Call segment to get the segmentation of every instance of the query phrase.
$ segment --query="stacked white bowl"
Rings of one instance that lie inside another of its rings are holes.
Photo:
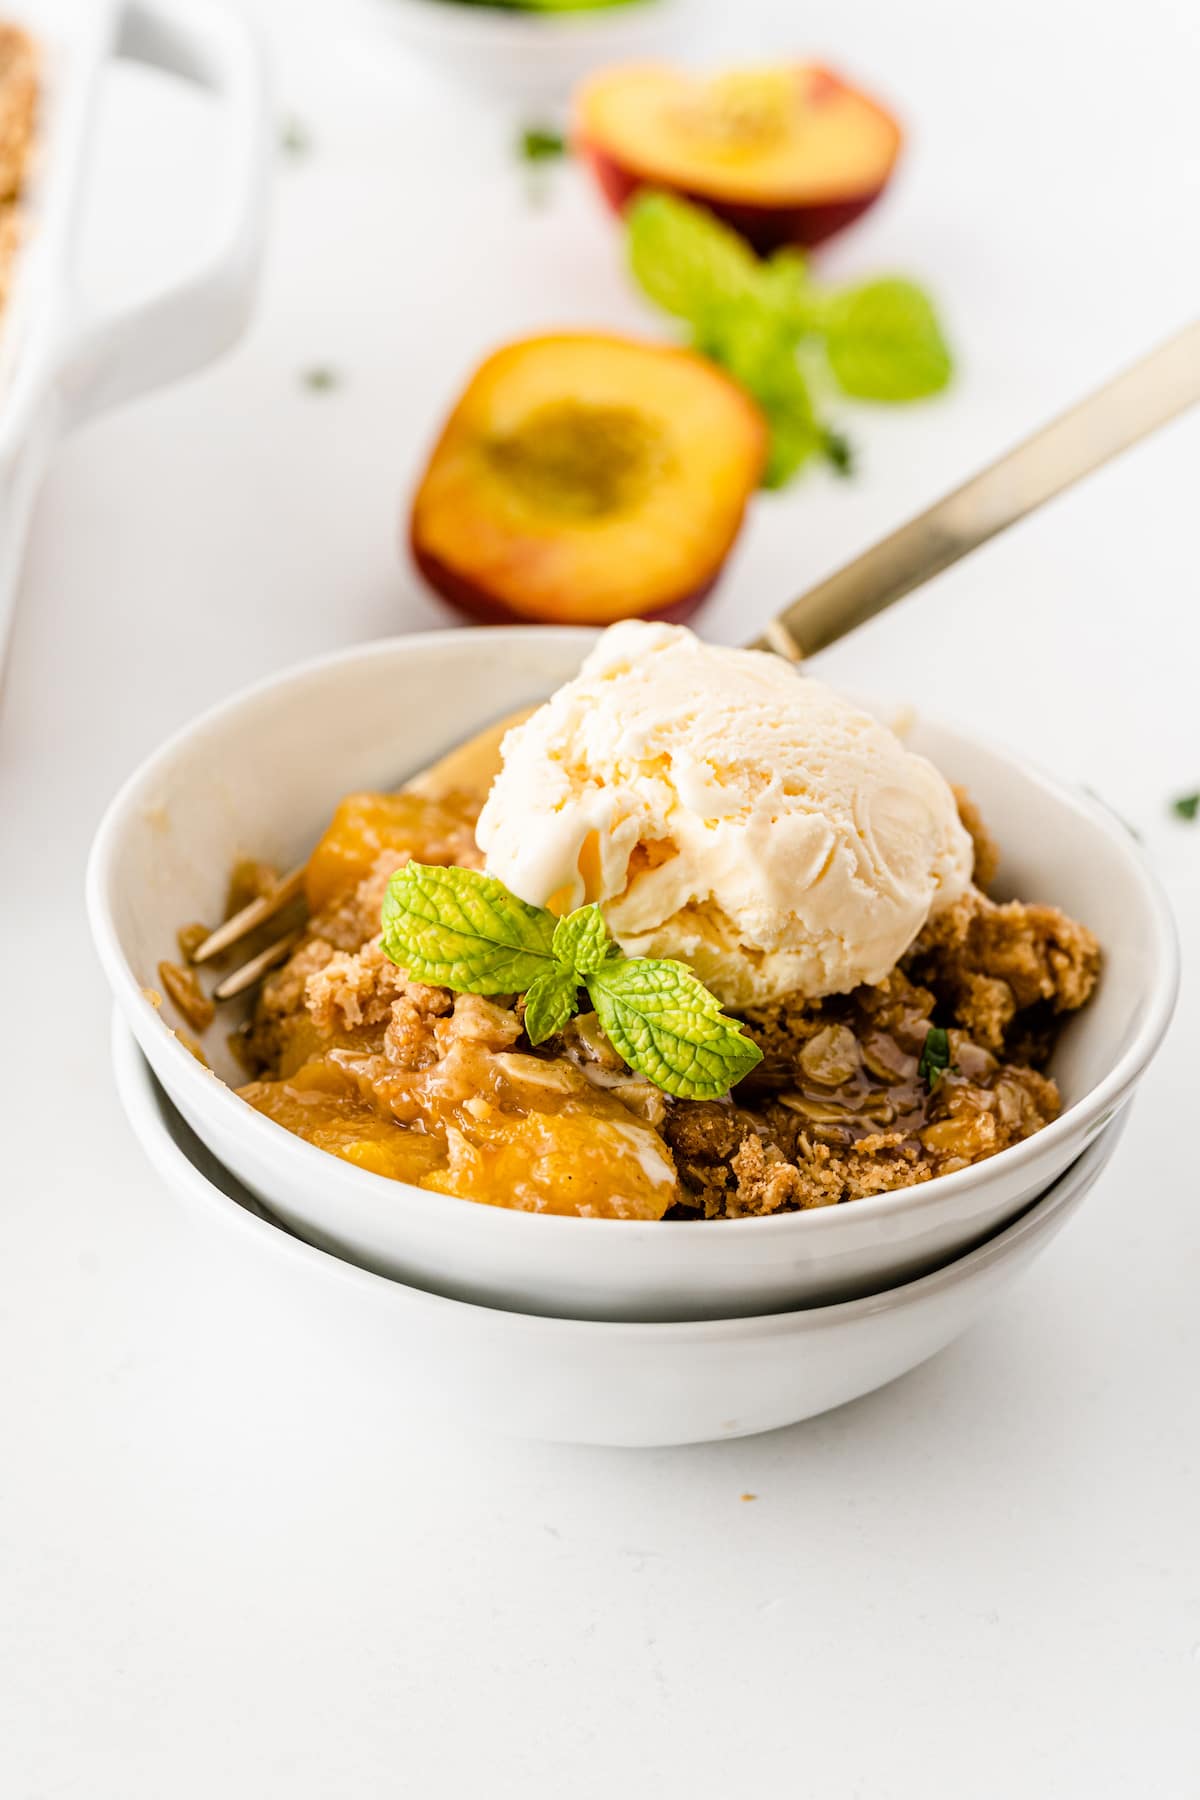
[[[303,666],[243,693],[182,731],[135,772],[101,823],[89,871],[89,906],[96,943],[118,1005],[114,1042],[122,1096],[140,1138],[169,1185],[239,1232],[268,1279],[297,1283],[349,1333],[377,1317],[406,1367],[420,1345],[422,1377],[438,1405],[524,1435],[599,1443],[666,1444],[762,1430],[809,1416],[892,1380],[955,1337],[1071,1216],[1116,1146],[1123,1108],[1157,1048],[1170,1017],[1178,980],[1174,930],[1166,904],[1133,839],[1103,808],[1000,751],[942,726],[920,722],[910,741],[976,798],[1005,851],[1005,874],[1015,892],[1060,905],[1095,929],[1105,952],[1100,990],[1063,1033],[1053,1068],[1066,1102],[1061,1117],[1033,1138],[988,1161],[908,1190],[808,1212],[741,1221],[645,1223],[536,1215],[487,1206],[395,1183],[327,1155],[247,1107],[228,1086],[241,1078],[224,1041],[235,1020],[222,1013],[204,1041],[212,1073],[192,1056],[145,997],[184,920],[219,916],[230,866],[248,853],[287,867],[304,859],[340,796],[355,789],[388,788],[494,719],[545,696],[576,671],[593,635],[567,628],[453,631],[378,643]]]

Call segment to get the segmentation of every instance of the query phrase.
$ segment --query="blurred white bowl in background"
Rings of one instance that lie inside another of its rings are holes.
[[[592,69],[612,63],[671,56],[693,36],[703,9],[699,0],[630,0],[625,4],[572,13],[528,13],[452,0],[369,0],[374,26],[445,76],[492,98],[550,105],[564,102],[575,84]]]

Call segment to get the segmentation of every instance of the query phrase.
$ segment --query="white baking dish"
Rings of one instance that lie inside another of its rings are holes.
[[[235,341],[249,316],[264,228],[271,141],[262,66],[254,37],[243,23],[219,7],[194,0],[0,0],[0,15],[22,26],[39,45],[40,67],[35,143],[23,198],[23,237],[7,308],[0,322],[0,660],[7,640],[31,503],[54,446],[65,432],[90,417],[201,367]],[[99,79],[107,61],[115,55],[145,64],[200,86],[220,105],[228,151],[222,162],[219,228],[204,227],[212,250],[184,278],[123,309],[99,311],[82,296],[77,278],[82,186],[89,164]]]

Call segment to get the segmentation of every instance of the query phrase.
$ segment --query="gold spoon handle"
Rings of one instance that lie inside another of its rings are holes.
[[[769,626],[753,647],[773,650],[794,660],[811,655],[842,637],[1200,400],[1200,323],[1196,321],[956,489],[792,603]]]

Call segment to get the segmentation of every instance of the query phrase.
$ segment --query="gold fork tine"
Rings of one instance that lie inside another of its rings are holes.
[[[218,1003],[233,999],[253,986],[273,968],[284,962],[303,936],[303,928],[297,928],[269,945],[262,951],[225,977],[213,990],[212,999]]]
[[[194,964],[204,963],[236,943],[273,917],[303,893],[307,866],[301,865],[284,876],[268,893],[253,900],[209,935],[193,953],[190,960]]]
[[[499,746],[505,733],[530,717],[535,708],[529,706],[503,718],[456,747],[405,783],[402,790],[434,801],[454,792],[478,791],[484,795],[499,765]],[[301,865],[284,876],[269,893],[249,903],[209,935],[191,955],[192,964],[203,964],[235,945],[303,895],[307,865]],[[303,934],[298,929],[279,938],[221,980],[212,991],[213,1000],[221,1002],[235,998],[255,985],[269,970],[283,962]]]

